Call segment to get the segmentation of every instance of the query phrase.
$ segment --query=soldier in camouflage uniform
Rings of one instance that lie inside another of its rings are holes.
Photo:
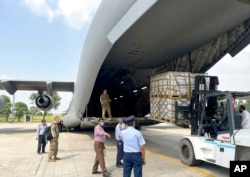
[[[100,101],[102,108],[102,118],[106,119],[105,118],[105,116],[106,110],[110,119],[111,117],[112,119],[110,104],[111,101],[107,92],[107,90],[103,90],[103,92],[100,97]]]
[[[58,148],[58,144],[59,132],[58,124],[60,120],[59,116],[55,116],[54,119],[53,123],[51,125],[51,133],[53,137],[53,138],[50,142],[50,147],[48,162],[56,162],[54,161],[59,160],[61,159],[57,157]]]

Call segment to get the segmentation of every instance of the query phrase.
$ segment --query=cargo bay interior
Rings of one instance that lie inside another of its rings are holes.
[[[167,3],[161,0],[154,8],[145,14],[116,41],[106,57],[97,77],[88,106],[88,116],[101,116],[101,107],[99,99],[103,89],[107,89],[112,101],[111,106],[113,117],[124,116],[134,114],[135,116],[142,117],[150,113],[150,99],[152,99],[150,80],[154,76],[171,71],[198,73],[205,73],[224,56],[228,53],[232,56],[234,56],[250,43],[250,27],[249,12],[245,12],[239,13],[239,10],[244,11],[247,9],[228,7],[220,8],[220,3],[210,8],[218,8],[217,13],[213,14],[214,19],[222,10],[233,17],[229,21],[221,18],[216,21],[203,20],[202,17],[192,17],[193,22],[198,21],[199,23],[190,23],[189,18],[180,18],[185,16],[185,10],[178,12],[179,21],[177,22],[168,18],[168,10],[177,9],[170,6],[166,13],[160,13],[161,3]],[[167,36],[166,31],[172,31],[176,30],[176,36]],[[204,7],[204,1],[197,2],[197,6]],[[199,8],[188,7],[195,12]],[[164,95],[172,99],[176,99],[170,95]],[[204,11],[209,10],[209,8],[204,8]],[[238,25],[236,21],[242,21]],[[144,24],[152,24],[147,27]],[[185,27],[185,29],[179,29],[179,27]],[[218,24],[223,27],[217,28]],[[187,49],[182,46],[189,46]]]

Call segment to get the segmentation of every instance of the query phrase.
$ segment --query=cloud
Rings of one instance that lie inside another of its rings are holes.
[[[73,0],[73,2],[68,0],[59,0],[58,5],[58,6],[63,17],[66,22],[70,27],[80,30],[84,25],[89,24],[94,15],[96,10],[100,3],[100,0]]]
[[[49,5],[46,0],[23,0],[24,5],[37,15],[40,16],[48,18],[48,21],[51,22],[52,22],[55,17],[60,15],[60,11],[59,11],[56,9],[52,9]]]
[[[58,17],[62,17],[66,23],[67,24],[72,28],[79,30],[81,30],[84,26],[89,24],[95,13],[95,12],[101,1],[102,0],[23,0],[23,4],[33,12],[37,15],[42,17],[46,17],[51,24],[55,18]]]

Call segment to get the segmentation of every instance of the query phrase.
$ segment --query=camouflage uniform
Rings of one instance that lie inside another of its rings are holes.
[[[50,142],[50,146],[49,159],[52,159],[57,160],[57,159],[56,155],[57,157],[58,147],[58,143],[59,133],[59,129],[57,123],[52,123],[51,126],[51,131],[53,138]]]
[[[108,94],[101,94],[100,99],[100,100],[102,107],[102,118],[105,118],[105,116],[106,110],[110,119],[111,118],[112,118],[111,110],[110,105],[110,99]]]

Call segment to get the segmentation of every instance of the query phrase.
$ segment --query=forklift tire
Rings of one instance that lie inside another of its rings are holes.
[[[189,125],[184,125],[184,128],[189,128]]]
[[[182,163],[183,163],[190,166],[195,166],[200,165],[204,162],[200,160],[196,160],[192,144],[191,143],[188,139],[183,139],[179,142],[180,156]]]

